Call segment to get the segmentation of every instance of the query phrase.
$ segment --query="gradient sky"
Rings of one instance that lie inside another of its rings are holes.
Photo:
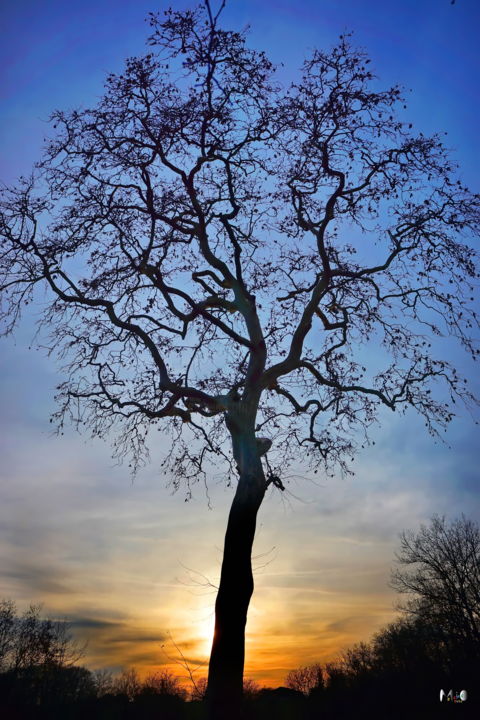
[[[23,321],[15,336],[0,343],[0,597],[12,597],[22,610],[31,601],[44,603],[45,613],[70,620],[79,637],[89,641],[85,663],[92,667],[134,665],[144,674],[179,657],[173,640],[193,665],[208,662],[214,592],[205,582],[218,580],[224,529],[232,491],[223,487],[215,476],[210,479],[211,511],[201,487],[188,504],[181,491],[173,496],[159,468],[165,444],[152,448],[152,462],[132,484],[127,468],[114,466],[107,444],[87,440],[68,429],[60,439],[50,434],[49,418],[59,371],[40,351],[29,350],[36,318],[34,309]],[[314,481],[299,468],[284,496],[272,490],[261,508],[255,545],[256,587],[247,630],[247,674],[262,682],[279,684],[288,670],[300,664],[331,659],[341,649],[370,635],[393,617],[395,596],[388,586],[390,566],[401,529],[416,528],[436,511],[452,517],[462,512],[480,522],[478,491],[478,428],[464,410],[448,432],[448,446],[434,444],[416,416],[384,417],[374,432],[375,444],[357,457],[355,478]],[[478,177],[478,34],[480,7],[476,0],[305,0],[230,1],[224,14],[224,26],[239,29],[251,24],[251,43],[285,66],[284,77],[291,78],[309,47],[329,48],[344,30],[354,30],[354,42],[368,49],[377,74],[385,85],[399,83],[408,89],[408,116],[420,132],[448,131],[448,140],[462,168],[462,178],[473,187]],[[124,57],[143,53],[147,11],[163,10],[167,5],[138,0],[43,0],[4,0],[0,9],[0,56],[2,109],[0,119],[0,179],[7,183],[28,172],[40,152],[51,109],[92,105],[101,94],[105,73],[121,70]],[[473,379],[476,373],[455,348],[446,343],[445,352]]]

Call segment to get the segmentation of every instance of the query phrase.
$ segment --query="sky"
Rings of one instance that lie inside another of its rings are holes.
[[[213,607],[227,513],[233,494],[216,476],[209,478],[210,509],[200,486],[189,503],[180,491],[174,495],[160,467],[167,440],[152,448],[152,461],[132,483],[127,467],[114,465],[108,444],[83,437],[68,428],[62,437],[53,436],[49,422],[59,370],[40,350],[29,350],[36,325],[34,307],[13,336],[0,342],[0,596],[15,599],[21,611],[31,602],[43,602],[45,614],[69,620],[78,637],[88,642],[84,663],[91,667],[136,667],[143,675],[167,664],[182,672],[176,663],[183,655],[199,676],[206,673],[213,623]],[[286,494],[272,489],[261,507],[254,549],[255,591],[248,620],[246,674],[263,683],[280,685],[289,669],[315,661],[325,662],[356,641],[365,640],[394,617],[396,596],[387,584],[400,531],[426,523],[434,512],[453,518],[462,512],[480,522],[478,491],[478,427],[461,408],[443,444],[435,444],[416,416],[390,418],[385,413],[374,433],[375,443],[356,458],[356,475],[348,479],[311,477],[300,468],[289,480]],[[419,132],[446,131],[464,180],[475,188],[478,159],[478,62],[477,37],[480,8],[476,0],[356,0],[250,1],[230,0],[224,14],[224,27],[239,29],[251,25],[250,43],[284,66],[284,76],[291,79],[309,49],[331,47],[343,31],[354,31],[353,42],[368,49],[376,73],[386,86],[399,83],[407,89],[409,118]],[[0,8],[1,113],[0,118],[0,180],[8,184],[29,171],[40,153],[51,110],[93,105],[101,95],[105,74],[121,70],[124,57],[143,53],[148,27],[144,20],[149,11],[163,10],[168,5],[138,0],[4,1]],[[446,351],[478,388],[474,370],[450,343]]]

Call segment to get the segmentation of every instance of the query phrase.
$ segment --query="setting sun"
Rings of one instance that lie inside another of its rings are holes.
[[[198,638],[198,651],[199,655],[208,658],[211,648],[213,636],[215,620],[213,609],[205,619],[200,621],[197,626]]]

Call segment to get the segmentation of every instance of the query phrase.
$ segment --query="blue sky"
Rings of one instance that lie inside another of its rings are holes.
[[[188,567],[216,581],[230,492],[211,477],[212,511],[200,490],[190,503],[184,503],[182,493],[173,496],[159,470],[164,441],[152,450],[152,462],[132,484],[126,468],[113,466],[108,446],[68,432],[61,438],[51,436],[48,422],[59,371],[41,352],[28,350],[34,330],[35,309],[25,317],[15,337],[0,341],[0,451],[2,459],[0,494],[0,595],[17,599],[21,608],[30,601],[43,601],[48,612],[68,617],[89,640],[88,663],[98,666],[132,664],[151,670],[175,654],[168,633],[196,660],[207,660],[214,594],[196,584]],[[356,459],[357,475],[352,479],[317,480],[292,478],[286,499],[272,492],[261,510],[255,553],[259,555],[256,589],[249,622],[247,670],[256,677],[273,682],[298,663],[325,659],[355,640],[364,638],[391,618],[394,597],[387,584],[398,533],[406,527],[417,527],[435,511],[453,516],[463,511],[478,522],[478,428],[464,410],[446,437],[450,447],[434,444],[417,417],[384,418],[374,433],[375,444]],[[354,42],[367,48],[382,85],[401,84],[407,89],[408,115],[417,131],[448,131],[447,145],[455,149],[463,179],[473,187],[478,183],[478,33],[480,6],[472,0],[403,0],[398,2],[321,0],[274,2],[230,1],[224,14],[224,26],[239,28],[251,25],[251,44],[266,51],[274,62],[284,62],[283,78],[292,78],[308,48],[331,46],[345,29],[354,31]],[[2,110],[0,121],[0,179],[8,183],[28,172],[40,152],[51,109],[92,105],[101,94],[104,75],[121,69],[124,57],[142,53],[149,26],[143,21],[148,12],[167,7],[143,1],[27,2],[4,2],[0,10]],[[474,379],[474,371],[448,342],[444,350]]]

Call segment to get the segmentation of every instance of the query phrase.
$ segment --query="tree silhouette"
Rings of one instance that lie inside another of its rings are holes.
[[[0,672],[9,667],[14,649],[16,632],[17,628],[16,607],[15,603],[9,599],[2,599],[0,602]]]
[[[402,614],[375,634],[370,641],[358,643],[342,652],[336,660],[326,664],[324,669],[317,665],[296,668],[287,675],[285,683],[309,695],[310,717],[353,717],[359,707],[368,707],[369,716],[383,718],[406,718],[414,706],[417,717],[439,717],[439,689],[445,687],[457,694],[465,688],[469,717],[478,717],[478,702],[474,692],[480,669],[480,651],[478,639],[480,590],[480,530],[477,524],[463,516],[448,523],[444,517],[433,516],[428,526],[422,525],[417,532],[409,531],[402,532],[400,549],[397,555],[400,566],[393,571],[393,587],[410,598],[401,608]],[[324,683],[308,692],[315,667]]]
[[[0,602],[0,670],[6,669],[15,671],[37,665],[45,666],[70,667],[82,657],[85,648],[80,646],[73,636],[68,622],[62,621],[56,621],[41,617],[42,606],[32,604],[18,617],[15,601],[4,599]]]
[[[185,700],[188,692],[181,686],[179,678],[168,670],[164,670],[159,672],[151,674],[144,679],[141,692],[146,695],[158,695],[177,696]]]
[[[320,664],[316,663],[311,665],[301,667],[291,670],[287,675],[285,679],[285,685],[289,688],[301,692],[305,695],[309,695],[313,689],[320,691],[323,687],[324,683],[323,672]]]
[[[478,200],[455,177],[455,168],[438,137],[415,136],[398,116],[402,92],[396,87],[379,91],[364,51],[353,48],[345,35],[331,52],[313,51],[296,82],[284,89],[265,54],[247,48],[245,34],[222,29],[209,1],[194,9],[151,16],[151,53],[127,60],[124,74],[108,76],[105,95],[94,108],[53,113],[53,136],[32,177],[3,193],[1,220],[1,316],[5,333],[11,333],[25,305],[37,300],[36,287],[48,289],[41,325],[51,329],[50,351],[63,359],[65,378],[58,387],[58,427],[67,419],[99,436],[113,435],[116,456],[130,455],[133,471],[148,458],[148,433],[158,425],[173,433],[168,463],[176,486],[204,480],[215,462],[227,463],[227,477],[236,487],[227,525],[207,690],[215,714],[225,717],[225,707],[238,708],[242,690],[245,622],[253,587],[251,556],[257,513],[269,485],[284,490],[284,469],[300,456],[309,467],[349,471],[349,460],[381,409],[416,409],[434,434],[452,418],[451,400],[472,398],[457,373],[431,345],[429,336],[450,333],[474,356],[471,334],[477,323],[471,302],[476,273],[470,240],[478,227]],[[431,393],[440,382],[447,392]]]
[[[87,669],[74,665],[83,656],[84,648],[80,647],[71,633],[68,622],[41,618],[41,605],[31,605],[22,615],[18,616],[16,605],[12,600],[1,600],[0,605],[0,702],[24,705],[44,705],[56,703],[66,703],[94,695],[94,684]]]
[[[124,695],[129,701],[133,701],[140,693],[142,688],[140,679],[135,668],[125,668],[115,679],[113,685],[113,693],[117,695]]]
[[[456,659],[460,648],[469,661],[480,656],[480,527],[463,515],[449,523],[443,518],[435,515],[428,526],[422,525],[418,532],[406,531],[401,534],[400,550],[397,555],[398,565],[393,571],[391,584],[397,591],[407,596],[408,600],[401,607],[407,615],[435,629],[438,643],[451,651]]]

